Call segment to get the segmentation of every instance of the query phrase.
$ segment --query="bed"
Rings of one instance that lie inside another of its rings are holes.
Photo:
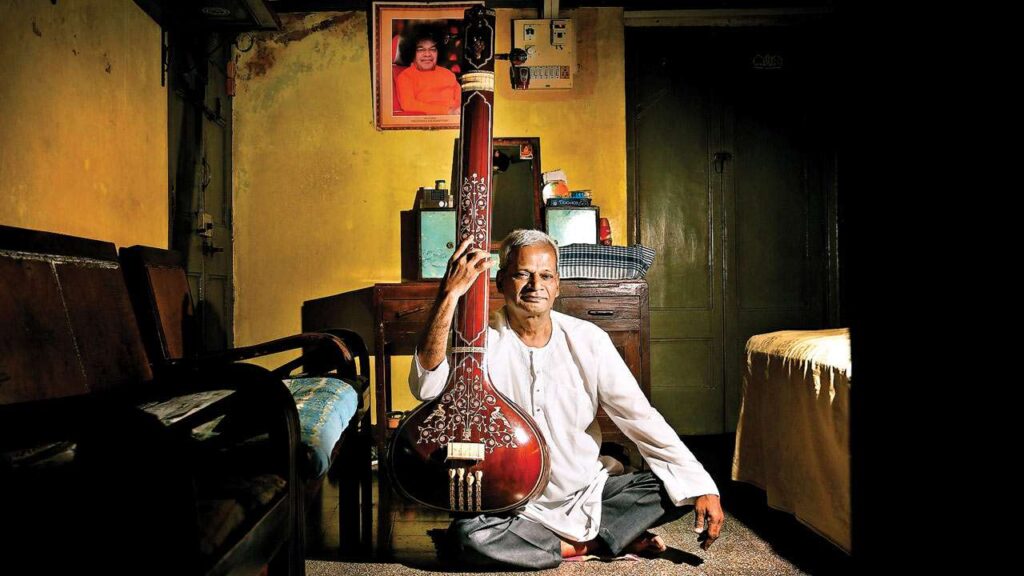
[[[849,410],[851,371],[849,330],[841,328],[809,331],[781,331],[752,336],[747,342],[743,397],[736,437],[731,479],[755,485],[766,491],[768,506],[792,513],[800,521],[848,553],[851,549],[850,512]]]

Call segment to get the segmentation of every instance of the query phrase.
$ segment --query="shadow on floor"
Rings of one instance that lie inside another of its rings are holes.
[[[730,480],[733,454],[735,443],[735,433],[729,434],[682,437],[684,442],[704,465],[718,485],[722,495],[723,508],[769,544],[775,552],[805,572],[812,574],[830,574],[845,575],[853,573],[852,557],[800,522],[791,514],[768,507],[766,493],[756,486]]]

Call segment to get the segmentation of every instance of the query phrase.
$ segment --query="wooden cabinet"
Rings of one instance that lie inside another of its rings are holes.
[[[647,284],[643,281],[564,280],[561,284],[561,295],[556,301],[555,310],[593,322],[607,331],[646,395],[650,397],[649,332]],[[386,437],[386,412],[392,410],[390,362],[391,355],[412,355],[420,333],[424,328],[437,291],[437,281],[376,284],[373,289],[374,344],[376,371],[376,400],[377,422],[375,433],[379,454],[383,454]],[[602,411],[598,413],[604,441],[627,444],[627,440]],[[499,293],[492,282],[490,306],[492,310],[505,305]],[[629,453],[636,456],[634,447]]]

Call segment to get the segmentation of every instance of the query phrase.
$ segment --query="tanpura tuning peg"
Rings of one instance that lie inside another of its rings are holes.
[[[508,54],[496,54],[494,58],[502,60],[509,60],[513,66],[520,66],[526,62],[528,58],[528,54],[525,49],[517,48],[513,48]]]

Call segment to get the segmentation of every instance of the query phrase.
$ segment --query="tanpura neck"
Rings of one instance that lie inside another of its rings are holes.
[[[542,348],[549,342],[552,332],[552,325],[550,314],[546,314],[542,316],[531,316],[519,318],[511,314],[506,310],[506,315],[509,325],[523,343],[529,347],[538,348]]]

